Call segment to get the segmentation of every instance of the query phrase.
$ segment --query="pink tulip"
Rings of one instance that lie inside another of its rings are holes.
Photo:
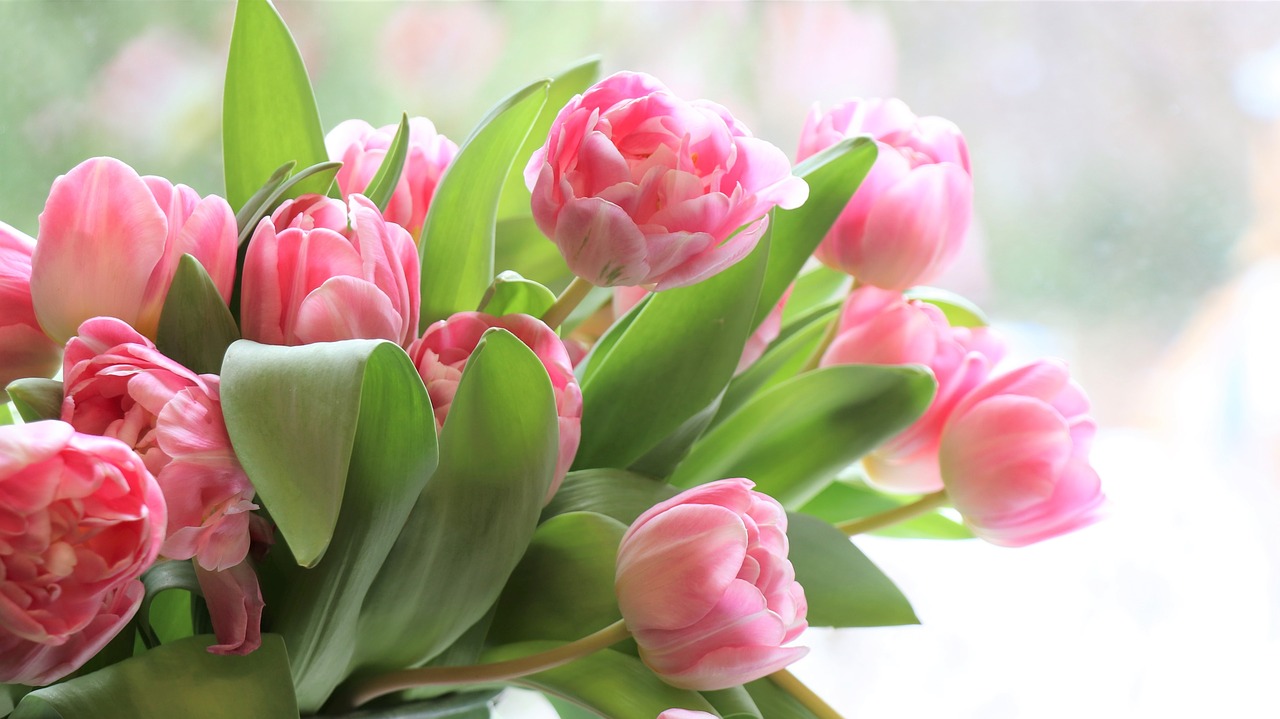
[[[805,630],[806,599],[788,559],[787,518],[781,506],[769,496],[752,491],[753,483],[745,479],[725,479],[695,487],[649,509],[634,522],[622,539],[617,556],[615,589],[623,618],[639,646],[641,659],[670,685],[702,691],[722,689],[752,681],[787,666],[808,652],[803,647],[783,647]]]
[[[962,245],[972,214],[972,181],[966,142],[951,122],[937,117],[917,117],[899,100],[853,99],[823,113],[815,106],[803,128],[798,157],[802,160],[848,137],[866,134],[877,140],[879,154],[872,168],[814,255],[826,265],[857,277],[860,282],[888,289],[901,290],[933,279],[953,261]]]
[[[1095,522],[1104,499],[1097,474],[1088,462],[1088,452],[1097,426],[1088,414],[1089,403],[1081,388],[1071,380],[1065,364],[1054,360],[1041,360],[988,381],[965,397],[954,410],[942,433],[940,452],[941,472],[950,500],[976,535],[1001,546],[1023,546],[1069,532]]]
[[[403,171],[384,214],[386,220],[403,226],[414,239],[419,236],[432,198],[443,173],[458,152],[458,146],[446,137],[438,134],[432,122],[422,116],[409,119],[409,144]],[[384,159],[397,130],[398,125],[389,125],[376,129],[363,120],[348,120],[339,124],[326,136],[325,141],[330,159],[344,163],[335,178],[343,195],[364,194]]]
[[[191,254],[205,267],[224,300],[230,299],[235,273],[237,234],[235,217],[226,201],[213,195],[201,199],[193,189],[156,177],[139,177],[134,170],[117,159],[102,157],[85,161],[54,182],[41,219],[38,240],[32,260],[31,290],[36,314],[43,329],[55,340],[66,341],[84,320],[98,316],[119,317],[150,338],[155,336],[163,304],[182,255]]]
[[[791,292],[790,286],[779,301],[747,340],[735,371],[735,375],[740,374],[756,362],[764,353],[768,347],[780,334],[782,322],[782,315]],[[619,286],[614,288],[612,303],[612,310],[615,320],[619,319],[650,292],[643,287],[637,286]]]
[[[555,397],[559,431],[559,452],[555,476],[546,498],[550,502],[574,459],[580,441],[580,426],[583,404],[581,391],[574,375],[568,352],[559,337],[541,321],[528,315],[518,314],[496,317],[477,312],[462,312],[432,324],[421,337],[410,346],[408,352],[427,388],[434,410],[438,430],[443,428],[467,362],[485,332],[495,327],[507,330],[532,350],[547,370]]]
[[[907,300],[899,293],[864,285],[851,293],[841,313],[836,337],[821,359],[821,367],[845,364],[897,365],[916,364],[930,367],[938,384],[936,394],[923,415],[903,431],[862,459],[870,483],[889,491],[905,493],[935,492],[943,488],[937,457],[940,433],[953,408],[962,397],[984,380],[1003,352],[999,341],[985,328],[952,328],[938,307],[916,300]]]
[[[717,719],[716,715],[701,711],[672,708],[660,713],[656,719]]]
[[[540,229],[558,246],[572,272],[597,286],[652,285],[656,291],[691,285],[724,270],[750,253],[767,227],[767,213],[774,207],[795,208],[807,199],[807,184],[790,174],[790,165],[781,150],[753,136],[721,106],[707,101],[687,102],[676,97],[654,77],[638,73],[619,73],[602,80],[566,105],[555,119],[546,144],[534,153],[524,173],[532,194],[532,213]]]
[[[138,456],[118,440],[80,434],[63,422],[51,421],[0,427],[0,683],[49,684],[80,667],[112,639],[134,615],[143,597],[143,587],[137,579],[155,560],[165,533],[166,508],[159,486]]]
[[[386,339],[406,347],[416,338],[420,301],[418,252],[406,229],[385,220],[375,205],[361,195],[352,195],[346,203],[319,195],[309,195],[283,203],[270,218],[262,219],[249,244],[244,267],[241,308],[242,331],[245,338],[268,344],[295,345],[351,339]]]
[[[33,239],[4,223],[0,223],[0,390],[16,379],[32,377],[53,377],[60,364],[62,345],[48,338],[40,327],[33,309],[30,285],[31,277],[31,258],[35,243]]]

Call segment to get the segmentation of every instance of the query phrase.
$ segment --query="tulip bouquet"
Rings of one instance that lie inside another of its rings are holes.
[[[494,697],[510,684],[542,691],[564,717],[830,719],[839,715],[789,674],[809,626],[864,627],[916,622],[908,600],[848,539],[863,532],[1024,546],[1094,521],[1103,497],[1087,456],[1094,427],[1085,396],[1057,360],[997,369],[1003,346],[973,304],[925,285],[956,255],[971,216],[970,164],[963,138],[949,121],[913,115],[900,101],[855,100],[809,115],[796,164],[712,101],[685,101],[647,74],[621,73],[597,81],[598,63],[587,62],[510,95],[458,146],[420,117],[382,128],[350,120],[323,134],[308,78],[289,33],[267,0],[239,0],[227,68],[223,125],[226,196],[205,195],[106,158],[88,159],[53,182],[35,240],[2,223],[0,230],[0,576],[0,713],[16,717],[487,717]]]

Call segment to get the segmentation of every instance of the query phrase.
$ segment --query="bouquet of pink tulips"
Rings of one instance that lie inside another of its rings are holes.
[[[0,548],[0,716],[113,719],[336,716],[487,717],[495,695],[511,684],[544,692],[564,719],[838,718],[785,668],[802,656],[806,626],[865,627],[916,622],[907,598],[848,539],[863,532],[1020,546],[1072,531],[1095,520],[1103,495],[1087,455],[1094,428],[1086,398],[1058,360],[1001,368],[1002,343],[968,300],[925,285],[954,259],[970,223],[972,186],[966,142],[949,121],[913,115],[899,100],[852,100],[807,118],[796,165],[714,102],[683,100],[650,75],[623,72],[598,81],[595,61],[512,93],[458,146],[420,117],[378,129],[353,119],[325,133],[294,41],[268,0],[239,0],[227,68],[223,125],[226,196],[205,195],[106,157],[86,160],[53,182],[35,239],[0,225]]]

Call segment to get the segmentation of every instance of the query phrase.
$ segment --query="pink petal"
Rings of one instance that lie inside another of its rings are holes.
[[[387,296],[376,286],[366,281],[348,276],[338,276],[327,280],[301,303],[294,332],[299,342],[304,344],[352,339],[384,339],[400,343],[403,318],[395,310]]]
[[[218,644],[209,647],[208,651],[215,654],[248,654],[261,646],[261,619],[264,606],[257,576],[250,562],[246,561],[223,571],[211,572],[196,565],[196,575],[209,610]]]

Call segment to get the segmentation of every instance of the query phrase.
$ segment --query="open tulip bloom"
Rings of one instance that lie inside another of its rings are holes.
[[[351,119],[323,134],[296,46],[269,0],[238,0],[222,113],[225,191],[207,196],[109,157],[89,158],[53,181],[40,217],[0,219],[38,228],[36,239],[0,222],[0,716],[123,719],[185,717],[486,716],[496,687],[519,684],[611,719],[741,718],[834,719],[841,716],[785,668],[806,654],[805,630],[916,623],[909,601],[849,537],[892,527],[894,536],[975,538],[1010,547],[1046,540],[1095,522],[1105,500],[1088,455],[1095,427],[1084,392],[1058,359],[1003,370],[1004,344],[967,299],[920,285],[955,258],[971,214],[970,158],[959,130],[941,118],[917,118],[898,100],[853,100],[808,117],[798,165],[715,102],[682,99],[651,75],[623,72],[599,80],[596,60],[513,92],[457,147],[420,116],[380,127]],[[500,267],[495,248],[549,242],[565,259],[561,267]],[[276,103],[276,88],[291,88],[301,102]]]

